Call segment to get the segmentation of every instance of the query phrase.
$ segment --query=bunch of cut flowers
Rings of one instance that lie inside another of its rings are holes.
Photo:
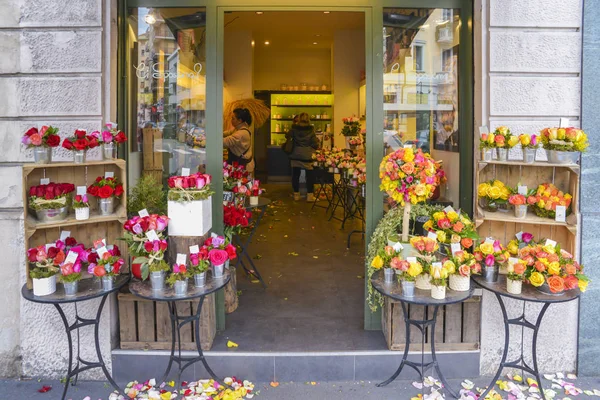
[[[209,174],[196,173],[188,176],[173,176],[168,179],[168,184],[169,188],[168,195],[168,200],[175,201],[185,201],[183,202],[205,200],[214,194],[210,187],[211,177]]]

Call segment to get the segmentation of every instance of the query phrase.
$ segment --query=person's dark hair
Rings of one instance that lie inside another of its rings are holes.
[[[246,108],[237,108],[233,110],[233,112],[237,119],[241,120],[241,121],[246,123],[250,126],[252,122],[252,118],[250,113],[248,109]]]

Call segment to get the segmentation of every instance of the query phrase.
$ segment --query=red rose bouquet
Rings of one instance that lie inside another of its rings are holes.
[[[57,209],[67,206],[70,194],[75,190],[75,185],[68,183],[48,183],[50,184],[33,186],[29,190],[29,207],[33,210]]]
[[[236,206],[232,204],[229,204],[223,207],[224,213],[225,237],[231,238],[235,235],[239,235],[242,229],[243,228],[249,226],[249,221],[251,217],[251,212],[246,211],[245,207],[241,206]]]
[[[36,266],[30,270],[30,277],[33,279],[42,279],[51,277],[58,273],[60,265],[65,261],[65,252],[55,245],[51,246],[47,246],[41,245],[41,246],[30,248],[27,253],[28,261]]]
[[[208,199],[214,192],[210,189],[211,176],[207,174],[196,173],[188,176],[173,176],[168,179],[168,184],[169,188],[168,195],[168,200],[175,201],[195,201]]]
[[[204,243],[203,249],[208,253],[208,256],[213,265],[219,265],[221,264],[216,264],[212,261],[223,261],[223,263],[229,260],[234,260],[237,256],[237,252],[235,246],[230,243],[225,237],[215,235],[208,238]],[[220,250],[217,252],[213,252],[213,250]],[[228,257],[223,260],[221,259],[226,256]],[[224,250],[225,253],[219,252]]]
[[[127,141],[127,138],[123,131],[117,129],[117,125],[111,122],[107,122],[105,128],[102,132],[99,138],[99,141],[101,144],[106,143],[112,143],[113,141],[117,143],[123,143]]]
[[[245,186],[248,182],[249,173],[243,165],[240,165],[236,162],[229,164],[225,162],[223,168],[223,181],[224,191],[231,191],[240,184]]]
[[[88,135],[86,130],[82,129],[77,129],[72,137],[65,138],[62,144],[62,147],[68,150],[77,150],[75,151],[88,150],[97,147],[99,144],[98,138],[94,135]]]
[[[209,257],[207,249],[203,246],[198,253],[194,253],[190,254],[190,272],[193,274],[199,274],[203,273],[207,271],[209,266]]]
[[[37,147],[51,147],[49,148],[57,147],[60,143],[60,138],[57,133],[59,129],[51,126],[43,126],[39,131],[36,127],[29,128],[25,133],[22,138],[22,143],[28,147],[26,148]]]
[[[93,196],[105,199],[113,196],[118,198],[123,194],[124,190],[122,184],[118,182],[117,178],[112,178],[98,177],[94,183],[87,188],[87,193]]]

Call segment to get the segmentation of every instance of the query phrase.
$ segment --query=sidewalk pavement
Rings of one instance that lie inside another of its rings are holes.
[[[397,380],[382,388],[375,387],[376,382],[363,381],[359,382],[289,382],[281,382],[278,387],[271,387],[269,383],[255,383],[255,400],[319,400],[323,399],[332,400],[369,400],[409,400],[421,392],[412,385],[412,381]],[[62,395],[63,386],[59,381],[31,380],[0,380],[0,400],[59,400]],[[70,387],[66,398],[72,400],[107,400],[112,390],[108,383],[93,381],[79,381],[78,386]],[[575,386],[584,390],[600,389],[600,376],[591,378],[581,378],[574,381]],[[490,377],[484,377],[474,380],[476,387],[483,387],[489,383]],[[554,400],[562,400],[566,398],[572,398],[576,396],[568,396],[562,391],[558,391]],[[450,385],[457,390],[461,385],[461,380],[450,380]],[[44,386],[52,386],[51,390],[43,394],[37,391]],[[543,384],[548,389],[552,383],[544,379]],[[581,393],[578,398],[584,399],[590,397]]]

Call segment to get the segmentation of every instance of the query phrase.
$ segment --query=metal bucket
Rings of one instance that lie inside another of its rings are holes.
[[[213,265],[213,277],[215,278],[219,278],[223,277],[225,264],[220,264],[222,265]]]
[[[515,213],[515,217],[519,219],[522,219],[526,218],[527,214],[527,205],[515,205],[514,207]]]
[[[415,282],[413,281],[408,281],[402,280],[401,284],[402,290],[402,295],[406,297],[414,297],[415,286]]]
[[[105,291],[109,291],[113,290],[113,286],[114,280],[112,276],[105,276],[103,277],[102,278],[102,289]]]
[[[194,274],[194,277],[195,287],[204,287],[206,282],[206,272],[202,272],[204,273]]]
[[[529,164],[531,164],[535,162],[536,154],[537,150],[536,149],[528,148],[524,148],[523,151],[523,162]]]
[[[114,197],[109,197],[111,198],[100,198],[98,202],[99,203],[99,207],[100,215],[105,216],[107,216],[113,214],[114,210]]]
[[[68,215],[68,207],[66,206],[61,208],[55,209],[49,209],[35,210],[37,218],[40,222],[52,222],[61,221],[66,219]]]
[[[152,289],[152,290],[156,291],[165,289],[164,288],[165,275],[165,271],[159,271],[155,272],[150,272],[150,278]]]
[[[63,282],[65,294],[67,296],[73,296],[77,294],[78,288],[78,281],[73,281],[75,282]]]
[[[384,268],[384,279],[385,283],[393,283],[395,274],[394,270],[391,268]]]
[[[183,297],[187,295],[188,283],[187,279],[183,280],[176,280],[174,284],[175,296],[179,297]]]
[[[86,162],[86,150],[74,150],[73,153],[74,159],[74,163],[78,164],[82,164]]]
[[[39,146],[41,147],[35,147],[33,148],[34,160],[36,164],[47,164],[51,163],[52,159],[52,148],[48,147],[43,147]]]
[[[508,150],[505,148],[496,148],[496,152],[497,160],[500,161],[507,161],[508,159]]]
[[[492,161],[493,156],[492,155],[492,150],[490,149],[481,149],[481,161],[483,161],[487,162]]]
[[[568,152],[562,151],[546,150],[547,155],[549,163],[560,164],[577,164],[580,156],[580,152]]]
[[[485,266],[482,272],[484,277],[485,282],[490,283],[494,283],[498,281],[499,269],[497,266],[490,266],[492,267]]]

